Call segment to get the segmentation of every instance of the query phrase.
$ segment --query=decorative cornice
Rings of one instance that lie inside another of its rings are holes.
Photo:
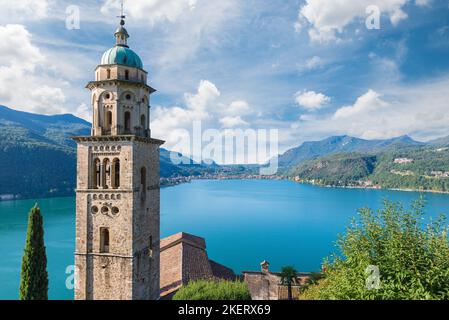
[[[137,69],[144,72],[144,73],[148,74],[149,73],[145,70],[141,68],[128,66],[128,65],[121,64],[115,63],[117,64],[101,64],[96,66],[95,71],[96,71],[101,67],[115,67],[119,66],[121,67]]]
[[[99,194],[103,193],[112,194],[133,193],[135,191],[132,189],[75,189],[75,192],[78,193],[88,193]]]
[[[135,135],[111,135],[107,136],[78,136],[72,137],[73,140],[77,142],[99,142],[122,141],[130,141],[134,142],[134,141],[153,144],[160,145],[164,144],[166,142],[165,141],[157,139],[137,136]]]
[[[146,84],[138,81],[127,80],[113,79],[106,79],[108,80],[90,81],[86,86],[87,89],[91,90],[100,85],[109,84],[109,83],[128,84],[137,85],[146,88],[150,93],[151,94],[157,91],[157,90]]]
[[[85,253],[75,252],[75,255],[82,256],[86,256],[103,257],[122,258],[128,259],[132,259],[135,257],[133,256],[125,255],[106,253]]]
[[[105,193],[112,194],[131,193],[140,192],[140,188],[128,189],[104,189],[98,188],[100,189],[75,189],[76,194],[77,193],[98,194]],[[160,189],[160,184],[156,184],[147,187],[147,191],[157,190]]]

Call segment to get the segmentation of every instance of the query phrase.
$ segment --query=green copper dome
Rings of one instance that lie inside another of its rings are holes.
[[[142,61],[138,55],[132,50],[125,46],[117,45],[112,48],[106,51],[103,55],[101,61],[101,65],[115,64],[124,65],[138,68],[143,69]]]

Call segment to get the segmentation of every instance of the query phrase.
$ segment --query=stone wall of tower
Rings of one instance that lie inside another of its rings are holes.
[[[147,72],[141,69],[117,65],[101,65],[97,67],[95,74],[95,80],[98,81],[119,79],[120,80],[124,80],[139,81],[143,83],[147,83]],[[126,79],[125,72],[127,69],[129,72],[129,77],[130,78]]]
[[[143,70],[141,59],[126,45],[129,35],[124,27],[125,23],[123,17],[115,34],[119,48],[113,47],[103,55],[101,64],[95,69],[95,80],[88,83],[87,87],[91,92],[91,99],[93,110],[92,131],[91,136],[73,138],[78,144],[77,156],[76,227],[75,278],[76,282],[75,299],[121,300],[136,299],[159,299],[160,281],[159,249],[160,235],[160,222],[159,147],[164,141],[152,139],[149,126],[150,114],[150,96],[155,90],[147,85],[147,72]]]
[[[109,135],[132,134],[143,136],[149,136],[149,120],[150,116],[149,111],[149,93],[148,88],[141,86],[137,86],[132,83],[122,83],[112,80],[101,84],[92,89],[93,119],[93,126],[92,135],[97,136]],[[124,116],[125,112],[129,112],[131,116],[129,130],[125,130],[125,120]],[[107,118],[106,113],[110,111],[112,117],[110,127],[107,123]],[[143,126],[140,119],[143,115],[145,118],[145,123]]]
[[[159,141],[155,140],[135,137],[111,137],[85,137],[78,141],[76,220],[76,249],[75,262],[77,269],[77,285],[75,291],[75,299],[157,299],[159,295],[159,228],[160,224],[159,207]],[[101,162],[105,159],[116,159],[120,160],[120,186],[115,189],[111,187],[96,189],[92,181],[95,173],[94,161],[99,158]],[[100,252],[100,228],[109,228],[109,253]],[[145,167],[145,191],[142,186],[141,168]]]
[[[133,225],[135,226],[133,230],[133,249],[137,256],[136,262],[134,265],[134,271],[135,285],[133,288],[135,297],[148,295],[150,300],[159,297],[160,281],[160,268],[159,264],[160,250],[160,191],[159,168],[159,145],[149,145],[143,142],[134,143],[133,164],[134,171],[133,176],[140,179],[134,179],[133,189],[138,191],[134,193],[134,206]],[[145,167],[146,177],[145,186],[142,185],[141,176],[141,169]],[[149,275],[145,270],[150,270]],[[150,245],[148,239],[152,239]]]

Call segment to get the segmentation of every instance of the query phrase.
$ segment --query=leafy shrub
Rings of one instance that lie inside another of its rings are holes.
[[[236,281],[234,282],[221,280],[217,281],[211,280],[198,280],[180,288],[178,292],[174,295],[173,300],[252,300],[248,289],[244,282]]]
[[[348,227],[345,235],[339,238],[337,245],[342,253],[339,257],[335,255],[326,260],[323,266],[324,278],[315,285],[310,286],[302,293],[302,299],[408,299],[412,300],[423,299],[449,299],[449,255],[448,226],[444,216],[435,221],[423,226],[423,200],[415,202],[411,210],[406,210],[399,204],[386,201],[383,208],[377,212],[367,209],[359,210],[360,217]],[[380,274],[380,286],[376,289],[368,290],[367,281],[369,275],[367,271],[367,266],[378,266]]]

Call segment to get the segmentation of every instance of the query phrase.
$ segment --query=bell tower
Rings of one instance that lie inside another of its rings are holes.
[[[77,143],[77,177],[76,206],[75,299],[82,300],[135,300],[159,299],[160,195],[159,170],[159,148],[163,141],[152,139],[149,126],[150,110],[150,96],[155,90],[147,84],[147,74],[140,58],[128,45],[129,34],[125,28],[125,17],[122,13],[119,27],[114,34],[116,39],[116,45],[105,52],[95,71],[95,79],[86,86],[90,90],[93,110],[92,132],[90,136],[78,137],[73,138]]]

